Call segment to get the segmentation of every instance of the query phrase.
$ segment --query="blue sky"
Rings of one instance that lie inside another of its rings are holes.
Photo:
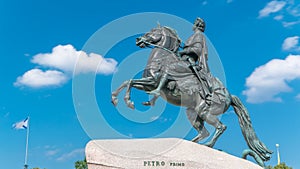
[[[0,1],[0,47],[2,58],[0,69],[0,141],[1,165],[5,168],[21,168],[24,163],[26,130],[12,130],[12,124],[30,116],[30,131],[28,164],[32,167],[61,169],[74,168],[74,162],[84,158],[84,147],[89,140],[97,138],[123,138],[176,137],[191,139],[195,133],[186,121],[184,111],[160,100],[154,108],[143,107],[139,103],[147,99],[147,95],[140,91],[132,90],[132,99],[136,104],[136,111],[125,108],[121,92],[117,109],[110,104],[110,92],[120,85],[122,80],[132,78],[132,74],[120,74],[120,72],[130,72],[127,65],[134,62],[136,66],[135,78],[140,77],[141,66],[146,64],[147,53],[135,46],[134,38],[141,32],[129,35],[115,44],[107,53],[103,53],[111,38],[116,38],[116,31],[126,30],[144,25],[145,32],[156,26],[156,22],[148,21],[124,24],[107,34],[99,37],[104,26],[117,19],[136,13],[153,12],[169,14],[190,22],[199,16],[205,19],[207,24],[206,34],[218,53],[226,75],[226,82],[228,90],[239,97],[248,109],[255,129],[260,139],[271,149],[275,151],[275,143],[280,144],[281,160],[296,169],[300,167],[298,155],[299,149],[300,109],[300,70],[300,5],[298,0],[284,0],[280,1],[202,0],[172,1],[172,3],[157,0],[149,1],[121,1],[113,0],[104,2],[98,1],[19,1]],[[228,128],[214,147],[239,157],[247,146],[242,136],[236,115],[230,109],[220,119]],[[160,24],[174,27],[178,30],[182,27],[157,15]],[[192,32],[190,28],[184,31],[177,31],[184,41]],[[273,158],[266,164],[275,165],[277,160],[274,154]],[[143,54],[144,58],[138,60],[130,59]],[[74,73],[73,70],[79,54],[80,58]]]

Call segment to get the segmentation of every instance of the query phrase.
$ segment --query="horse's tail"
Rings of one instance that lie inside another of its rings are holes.
[[[270,159],[271,155],[273,152],[266,147],[263,142],[260,141],[257,136],[252,126],[252,125],[249,114],[247,110],[240,100],[237,96],[232,95],[232,100],[231,104],[233,107],[238,117],[241,129],[244,137],[250,149],[258,155],[263,161],[267,161]],[[248,154],[252,156],[254,155]]]

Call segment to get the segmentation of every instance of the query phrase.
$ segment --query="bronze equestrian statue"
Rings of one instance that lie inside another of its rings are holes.
[[[130,98],[130,93],[132,87],[146,92],[150,94],[154,95],[153,99],[142,104],[146,105],[150,105],[154,106],[156,99],[160,96],[168,102],[174,105],[186,107],[186,113],[189,120],[198,133],[191,141],[197,142],[210,135],[204,125],[205,122],[213,126],[216,130],[212,138],[205,144],[209,147],[213,147],[217,140],[226,129],[226,126],[219,121],[218,116],[226,112],[231,105],[238,117],[242,132],[249,148],[243,152],[243,159],[248,155],[253,156],[259,165],[264,166],[264,162],[270,159],[272,152],[258,138],[254,130],[247,110],[238,97],[230,94],[219,79],[211,75],[207,62],[208,60],[208,54],[205,37],[203,33],[205,29],[205,23],[203,19],[197,18],[193,25],[194,34],[187,40],[183,49],[179,51],[181,41],[174,29],[165,26],[154,28],[149,32],[142,36],[136,39],[136,45],[142,48],[147,47],[152,47],[153,49],[149,57],[142,79],[131,79],[123,82],[119,88],[112,93],[112,103],[116,106],[118,102],[117,95],[125,88],[127,88],[124,100],[127,106],[133,109],[134,105]]]

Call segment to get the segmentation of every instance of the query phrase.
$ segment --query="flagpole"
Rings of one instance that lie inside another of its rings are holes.
[[[277,165],[280,165],[280,155],[279,148],[279,144],[276,144],[277,154]]]
[[[29,127],[30,129],[29,124],[29,116],[28,118],[27,132],[26,141],[26,145],[25,160],[24,169],[28,169],[28,163],[27,165],[28,159],[28,148],[29,134]]]

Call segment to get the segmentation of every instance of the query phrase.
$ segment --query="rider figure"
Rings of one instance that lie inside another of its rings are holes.
[[[198,17],[197,17],[194,23],[193,28],[194,33],[191,37],[190,36],[186,42],[183,50],[179,52],[180,57],[181,55],[182,60],[188,61],[189,65],[189,66],[196,75],[201,84],[202,88],[203,95],[201,96],[203,97],[208,101],[210,101],[212,91],[211,90],[212,86],[210,82],[211,77],[207,62],[208,58],[207,57],[207,49],[205,39],[205,37],[203,33],[205,29],[205,24],[204,20]],[[157,88],[149,93],[150,94],[156,95],[160,95],[160,91],[161,89],[165,84],[168,79],[168,75],[165,71],[161,78],[160,82]]]

